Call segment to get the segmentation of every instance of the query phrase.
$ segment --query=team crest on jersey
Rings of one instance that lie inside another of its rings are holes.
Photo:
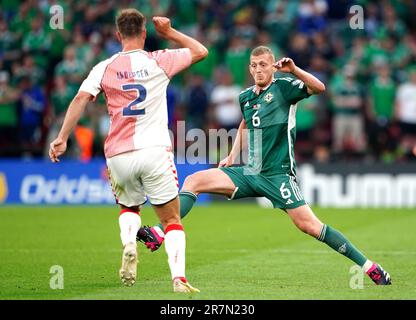
[[[273,98],[273,94],[269,92],[264,98],[264,100],[268,103],[270,103],[271,102]]]

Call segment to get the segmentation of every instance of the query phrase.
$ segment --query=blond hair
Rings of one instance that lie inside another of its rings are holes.
[[[275,57],[273,52],[269,47],[265,46],[259,46],[255,48],[251,51],[251,56],[257,56],[265,54],[270,54],[273,58],[274,61],[275,59]]]

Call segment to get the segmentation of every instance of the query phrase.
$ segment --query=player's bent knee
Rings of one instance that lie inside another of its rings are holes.
[[[182,188],[183,191],[189,191],[194,193],[198,193],[200,191],[198,190],[201,180],[198,173],[194,173],[186,177]]]
[[[319,227],[314,223],[312,221],[306,220],[302,220],[298,221],[294,221],[298,229],[307,234],[312,236],[316,237],[319,235],[320,231]]]

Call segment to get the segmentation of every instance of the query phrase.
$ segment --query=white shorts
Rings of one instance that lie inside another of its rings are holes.
[[[179,186],[174,159],[171,148],[167,147],[157,146],[142,149],[120,154],[106,160],[110,182],[116,199],[117,203],[127,207],[138,206],[144,204],[147,196],[151,204],[156,205],[164,204],[175,198],[178,194]]]

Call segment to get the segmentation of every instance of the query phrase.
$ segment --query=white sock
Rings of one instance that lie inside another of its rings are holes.
[[[185,234],[183,230],[169,230],[165,235],[165,249],[167,253],[169,266],[171,271],[172,279],[176,277],[185,277],[185,251],[186,245]]]
[[[141,225],[141,220],[140,216],[136,213],[130,212],[124,212],[119,216],[120,234],[121,240],[124,247],[127,243],[136,243],[136,235]]]
[[[367,260],[364,264],[362,268],[363,268],[364,272],[366,272],[367,273],[372,266],[373,264],[373,262],[367,259]]]
[[[160,227],[156,225],[156,226],[153,227],[153,228],[158,234],[161,238],[164,238],[165,236],[165,234]]]

